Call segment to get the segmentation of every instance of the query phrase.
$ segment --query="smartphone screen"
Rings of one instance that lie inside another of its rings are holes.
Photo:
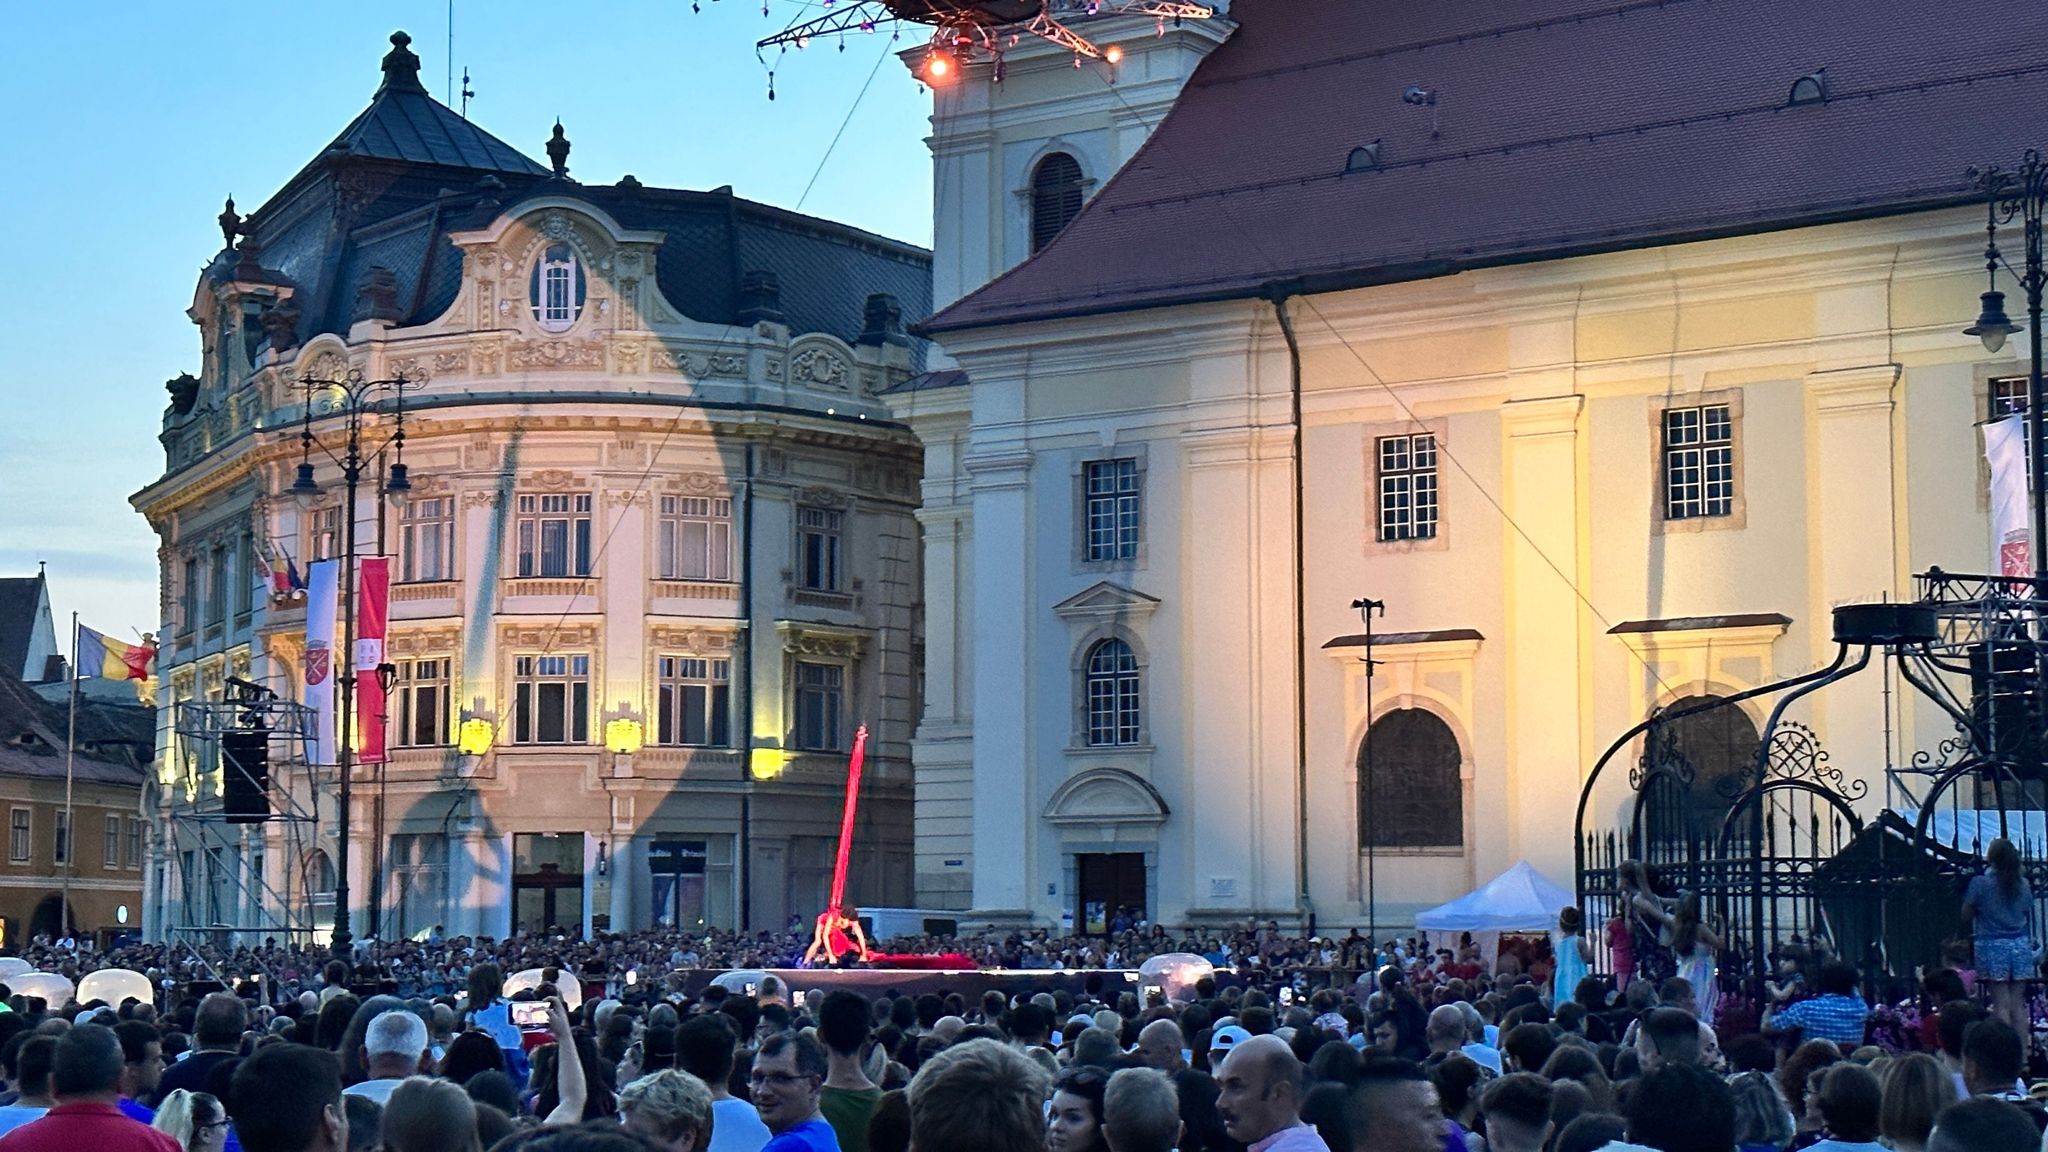
[[[539,1002],[519,1002],[511,1005],[511,1019],[515,1026],[523,1028],[547,1026],[547,1004]]]
[[[804,1007],[806,999],[806,991],[799,989],[792,992],[792,1008],[800,1008]]]
[[[744,995],[751,997],[758,995],[758,984],[754,982],[746,982],[744,985]]]

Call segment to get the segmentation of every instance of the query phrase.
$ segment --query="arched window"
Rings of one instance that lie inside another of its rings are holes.
[[[1410,708],[1391,711],[1372,724],[1359,752],[1361,846],[1385,848],[1459,847],[1463,842],[1461,754],[1454,734],[1442,719],[1423,709]]]
[[[324,851],[316,849],[307,854],[304,866],[304,881],[308,894],[315,897],[326,896],[331,898],[336,886],[336,876],[333,862]]]
[[[1070,154],[1055,151],[1043,158],[1034,171],[1032,179],[1032,238],[1031,251],[1035,254],[1052,241],[1081,210],[1086,184],[1080,165]]]
[[[547,332],[562,332],[571,327],[580,315],[586,296],[585,275],[571,245],[563,241],[547,245],[533,269],[530,282],[530,304],[535,321]]]
[[[1677,699],[1660,711],[1675,718],[1653,726],[1647,736],[1647,768],[1672,770],[1651,776],[1645,784],[1644,811],[1650,843],[1661,857],[1692,842],[1705,851],[1717,844],[1724,820],[1752,772],[1759,743],[1758,731],[1745,710],[1717,696],[1704,694]],[[1683,782],[1689,770],[1690,786]]]
[[[1085,687],[1088,715],[1088,744],[1092,746],[1134,745],[1140,743],[1140,675],[1133,651],[1123,640],[1112,638],[1100,641],[1090,649],[1086,662]]]

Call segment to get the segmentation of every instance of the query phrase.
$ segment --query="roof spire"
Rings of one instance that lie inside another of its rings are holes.
[[[546,146],[546,151],[553,166],[554,174],[557,178],[566,178],[568,173],[567,160],[571,146],[570,141],[566,138],[561,122],[557,118],[551,137]]]
[[[227,246],[234,247],[235,238],[242,224],[242,218],[237,214],[232,196],[228,196],[224,210],[217,218]]]
[[[393,48],[383,59],[381,66],[384,78],[379,90],[426,92],[418,77],[421,61],[408,47],[412,38],[401,30],[393,33],[389,38]]]

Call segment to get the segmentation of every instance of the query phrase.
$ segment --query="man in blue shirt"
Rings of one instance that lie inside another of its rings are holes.
[[[1766,1011],[1759,1030],[1767,1037],[1798,1031],[1802,1040],[1824,1039],[1834,1042],[1845,1054],[1862,1045],[1870,1009],[1858,991],[1859,973],[1854,966],[1842,961],[1831,961],[1822,967],[1819,977],[1820,995],[1781,1008],[1775,1005]]]
[[[829,1059],[823,1047],[814,1038],[798,1033],[778,1032],[763,1040],[752,1067],[750,1085],[755,1108],[773,1135],[763,1152],[841,1152],[836,1133],[820,1112],[822,1086],[829,1070]]]
[[[156,1029],[148,1024],[133,1019],[117,1023],[113,1029],[122,1050],[124,1065],[117,1107],[130,1118],[145,1124],[153,1122],[154,1112],[139,1101],[154,1096],[165,1067],[160,1037]]]

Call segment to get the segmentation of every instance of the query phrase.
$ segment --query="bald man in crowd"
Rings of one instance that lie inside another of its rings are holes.
[[[1136,1054],[1145,1065],[1168,1075],[1176,1092],[1183,1131],[1179,1143],[1179,1152],[1242,1152],[1243,1144],[1231,1138],[1226,1131],[1217,1108],[1218,1086],[1211,1076],[1188,1065],[1185,1037],[1179,1026],[1171,1019],[1160,1019],[1147,1024],[1139,1034]]]
[[[1246,1145],[1250,1152],[1331,1152],[1317,1130],[1300,1120],[1299,1108],[1303,1091],[1303,1066],[1285,1042],[1270,1034],[1247,1039],[1233,1046],[1217,1072],[1218,1110],[1229,1137]]]

